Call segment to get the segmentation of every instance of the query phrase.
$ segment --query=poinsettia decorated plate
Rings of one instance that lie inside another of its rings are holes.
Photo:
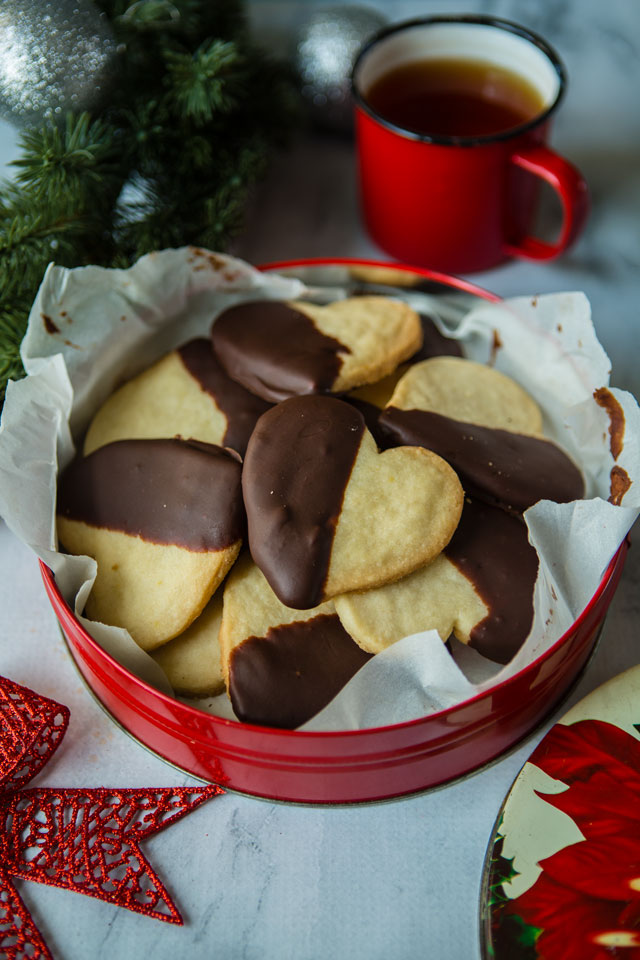
[[[547,733],[521,771],[505,801],[488,850],[481,903],[481,928],[483,956],[495,960],[639,960],[640,952],[640,665],[608,681],[575,706]]]

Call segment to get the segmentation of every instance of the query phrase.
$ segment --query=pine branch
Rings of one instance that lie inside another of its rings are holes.
[[[73,262],[77,256],[77,239],[88,232],[89,218],[83,210],[74,206],[72,201],[65,197],[38,197],[36,203],[32,195],[24,195],[6,211],[0,223],[0,284],[4,278],[20,277],[24,288],[33,286],[33,277],[39,282],[48,263],[54,259],[62,263]]]
[[[15,181],[25,184],[39,197],[65,191],[87,199],[108,201],[110,194],[117,193],[121,187],[122,176],[117,161],[117,134],[115,129],[99,119],[92,121],[90,115],[86,112],[76,116],[68,112],[63,127],[48,125],[24,132],[18,142],[24,154],[11,164],[19,169]],[[96,187],[99,183],[102,190],[96,195]]]
[[[27,323],[31,300],[23,297],[9,304],[0,303],[0,409],[4,401],[6,384],[9,379],[16,380],[22,378],[24,371],[20,355],[20,345],[23,338]]]
[[[191,243],[223,250],[241,225],[251,187],[264,173],[270,155],[296,121],[299,102],[291,70],[249,43],[241,0],[93,0],[108,18],[120,50],[109,100],[95,116],[71,114],[58,126],[52,121],[22,134],[15,183],[0,185],[0,409],[7,377],[21,376],[19,346],[33,298],[50,260],[69,267],[88,263],[124,267],[151,250]]]
[[[217,157],[216,175],[209,181],[207,191],[187,172],[180,178],[173,170],[170,177],[163,173],[156,179],[135,178],[134,187],[119,205],[116,229],[119,251],[126,251],[131,262],[152,249],[179,246],[186,242],[221,251],[241,227],[248,194],[252,186],[264,172],[266,164],[265,144],[258,140],[242,145],[234,152],[220,151]],[[184,236],[184,221],[190,224],[189,237]]]
[[[138,0],[127,4],[119,15],[120,20],[136,27],[144,29],[166,29],[167,25],[176,24],[180,19],[180,8],[170,0]]]
[[[236,107],[246,91],[246,79],[245,60],[233,42],[215,39],[202,44],[193,54],[167,51],[165,58],[167,65],[166,84],[172,92],[172,99],[178,113],[183,113],[197,124],[207,123],[217,113],[228,113]]]
[[[212,36],[237,37],[244,31],[246,23],[242,4],[235,0],[96,0],[97,4],[106,14],[119,34],[130,39],[134,33],[149,34],[164,31],[180,38],[181,43],[188,43],[192,49],[199,45],[203,37]]]

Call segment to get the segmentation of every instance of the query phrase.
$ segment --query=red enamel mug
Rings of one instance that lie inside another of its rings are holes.
[[[564,94],[567,74],[557,54],[543,39],[522,26],[492,17],[466,16],[438,16],[394,24],[375,35],[359,52],[352,75],[359,182],[363,217],[370,236],[383,250],[400,260],[455,274],[486,270],[513,256],[543,261],[559,256],[574,242],[585,222],[589,205],[586,183],[577,168],[547,145],[550,121]],[[395,120],[370,103],[370,95],[390,73],[427,61],[449,61],[453,64],[485,63],[516,76],[538,95],[536,113],[513,126],[487,133],[431,133]],[[550,185],[560,199],[563,215],[558,237],[550,242],[533,234],[541,180]]]

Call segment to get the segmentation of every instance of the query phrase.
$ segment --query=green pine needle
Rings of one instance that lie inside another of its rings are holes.
[[[246,91],[243,76],[244,59],[234,43],[215,39],[202,44],[193,54],[168,50],[165,57],[167,65],[167,84],[173,91],[172,98],[179,114],[183,113],[198,124],[207,123],[215,114],[228,113],[234,109]]]
[[[98,183],[103,187],[113,181],[112,188],[119,187],[118,178],[116,131],[100,119],[92,121],[90,115],[86,112],[76,116],[68,112],[63,126],[45,125],[38,129],[26,131],[19,140],[24,155],[11,163],[20,170],[15,181],[26,185],[40,195],[60,191],[93,195]]]
[[[163,29],[169,24],[178,22],[180,18],[180,11],[178,6],[170,0],[139,0],[129,4],[119,15],[121,21],[138,27],[145,28]]]
[[[79,239],[91,233],[91,219],[88,213],[74,204],[74,198],[63,195],[39,196],[36,203],[32,195],[24,194],[13,206],[5,210],[0,221],[0,260],[2,271],[10,279],[21,278],[24,286],[28,285],[30,276],[41,278],[48,262],[53,260],[66,264],[77,260],[78,254],[77,244]]]
[[[0,408],[3,404],[7,380],[19,380],[24,374],[20,353],[20,345],[25,332],[30,306],[30,302],[22,298],[7,306],[0,303]]]

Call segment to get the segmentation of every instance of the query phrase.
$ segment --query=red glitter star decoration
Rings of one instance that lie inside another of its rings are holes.
[[[173,823],[207,799],[225,792],[218,787],[108,789],[103,787],[82,789],[24,788],[27,783],[42,770],[62,741],[69,722],[69,708],[0,676],[0,956],[9,960],[54,960],[12,880],[27,879],[90,895],[160,920],[182,925],[182,918],[163,885],[140,850],[140,841]]]

